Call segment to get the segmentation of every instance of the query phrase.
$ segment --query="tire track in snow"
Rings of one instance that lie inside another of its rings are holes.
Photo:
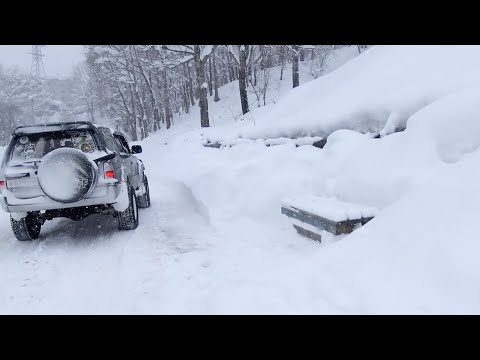
[[[173,300],[172,286],[177,278],[192,279],[207,261],[195,254],[209,248],[209,235],[208,214],[186,186],[176,180],[154,179],[151,184],[152,198],[152,207],[140,210],[140,224],[136,230],[123,232],[117,231],[117,221],[111,217],[94,215],[77,222],[66,219],[58,219],[46,223],[38,240],[27,243],[18,242],[11,231],[7,214],[2,214],[0,221],[0,272],[8,274],[0,284],[0,313],[141,313],[150,312],[163,313],[168,312],[169,295]],[[167,310],[162,309],[162,300],[167,302]]]

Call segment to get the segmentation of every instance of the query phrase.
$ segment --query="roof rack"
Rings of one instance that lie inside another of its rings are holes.
[[[81,128],[92,129],[96,127],[89,121],[75,121],[71,122],[66,122],[50,123],[34,125],[30,125],[18,126],[13,132],[13,134],[30,133],[39,133],[46,130],[53,130],[45,128],[57,128],[58,131],[65,130],[73,130]]]

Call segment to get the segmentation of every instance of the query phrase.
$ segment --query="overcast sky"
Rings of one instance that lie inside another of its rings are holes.
[[[44,55],[43,60],[45,71],[48,76],[59,76],[63,77],[70,76],[72,73],[73,66],[83,59],[82,50],[82,45],[49,45],[42,49]],[[16,66],[23,70],[29,72],[32,64],[31,45],[0,45],[0,64],[5,67]]]

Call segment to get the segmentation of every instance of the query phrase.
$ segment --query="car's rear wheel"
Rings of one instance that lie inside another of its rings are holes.
[[[143,180],[144,193],[141,195],[137,197],[138,207],[141,208],[147,208],[151,206],[149,190],[148,180],[145,174]]]
[[[14,234],[16,238],[20,241],[31,241],[37,239],[39,236],[41,228],[41,224],[37,223],[35,216],[31,214],[29,214],[20,220],[16,220],[10,215],[11,226]]]
[[[120,230],[133,230],[137,228],[139,222],[138,215],[138,206],[136,197],[134,189],[129,185],[128,190],[129,205],[126,210],[122,212],[118,212],[118,224]]]

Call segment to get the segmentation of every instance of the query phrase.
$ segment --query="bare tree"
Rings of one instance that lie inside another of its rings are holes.
[[[213,82],[212,65],[212,61],[210,56],[208,60],[209,66],[209,73],[208,80],[209,96],[212,96],[213,86]]]
[[[85,106],[88,113],[91,121],[94,122],[95,120],[95,96],[93,86],[93,81],[90,76],[88,67],[83,63],[81,63],[75,67],[73,78],[74,82],[74,88],[75,96],[80,99],[84,106]]]
[[[315,79],[322,75],[324,71],[327,60],[333,53],[335,49],[335,45],[316,45],[312,50],[311,48],[312,54],[312,58],[310,64],[310,73]]]
[[[199,99],[200,112],[201,120],[201,127],[209,127],[208,104],[207,89],[207,85],[205,81],[205,69],[204,62],[205,58],[202,53],[200,45],[194,45],[194,58],[196,70],[197,84],[200,98]]]
[[[247,82],[246,66],[247,58],[249,47],[248,45],[239,45],[239,61],[240,65],[239,72],[239,80],[240,98],[242,110],[242,113],[245,114],[249,112],[248,97],[246,86]]]
[[[271,84],[271,73],[270,68],[265,67],[259,71],[256,84],[251,80],[253,79],[249,78],[252,91],[255,95],[257,100],[258,107],[260,107],[261,100],[263,100],[263,105],[266,106],[266,96]]]
[[[285,45],[281,45],[280,47],[280,51],[279,58],[281,70],[280,75],[280,80],[283,80],[283,75],[284,69],[286,65],[287,61],[288,53],[289,48]]]
[[[216,46],[208,45],[204,46],[198,45],[189,46],[188,44],[175,47],[169,46],[163,46],[164,49],[170,51],[192,56],[195,64],[197,84],[197,90],[199,94],[199,102],[201,122],[201,127],[209,127],[208,104],[207,87],[205,71],[205,63]]]
[[[293,88],[298,87],[299,85],[299,47],[298,45],[294,45],[293,47],[292,45],[292,72]]]
[[[251,50],[249,60],[249,68],[253,68],[253,79],[249,77],[250,86],[257,99],[257,106],[261,107],[261,100],[263,100],[263,105],[266,106],[266,97],[271,81],[271,73],[270,69],[273,64],[273,47],[269,45],[250,46]]]
[[[161,72],[162,76],[163,90],[163,100],[165,104],[165,120],[167,129],[169,129],[171,125],[171,121],[173,117],[170,104],[170,101],[168,89],[168,81],[166,68],[164,68]]]
[[[136,65],[140,74],[142,76],[150,98],[153,115],[154,130],[159,127],[160,119],[159,113],[160,113],[157,102],[155,96],[153,86],[153,82],[151,73],[151,69],[152,65],[150,61],[151,57],[152,56],[148,54],[154,49],[150,48],[145,49],[145,53],[143,57],[139,56],[139,52],[137,47],[134,47],[134,52],[136,61]],[[145,64],[148,69],[148,76],[144,70]],[[145,62],[145,57],[148,62]]]
[[[12,69],[4,71],[0,68],[0,143],[5,146],[11,135],[11,133],[15,127],[30,118],[30,113],[28,109],[30,104],[30,97],[32,93],[32,85],[29,77],[25,74],[15,69]]]
[[[214,97],[214,101],[217,102],[220,100],[218,92],[218,79],[216,63],[216,55],[214,50],[212,53],[213,72],[214,88],[214,93],[215,93]]]
[[[361,53],[362,53],[362,50],[366,50],[368,47],[368,45],[357,45],[358,52]]]
[[[292,76],[293,88],[300,85],[299,62],[303,60],[309,64],[311,74],[315,77],[321,76],[327,60],[333,50],[333,46],[321,45],[300,46],[296,45],[184,45],[173,46],[165,45],[90,45],[85,47],[87,51],[87,66],[89,76],[94,80],[91,85],[94,96],[90,104],[85,103],[82,111],[89,114],[91,119],[107,118],[113,120],[117,128],[126,131],[134,139],[147,137],[150,131],[158,131],[163,123],[167,129],[173,126],[174,114],[188,113],[198,100],[200,111],[200,126],[210,127],[208,96],[214,95],[213,101],[220,101],[219,88],[231,81],[239,80],[239,91],[242,113],[246,114],[249,110],[248,95],[256,97],[257,106],[266,105],[273,67],[278,67],[280,71],[280,80],[283,79],[286,63],[292,64]],[[364,45],[357,45],[358,51],[363,51]],[[78,102],[87,100],[87,96],[83,100],[78,96]]]

